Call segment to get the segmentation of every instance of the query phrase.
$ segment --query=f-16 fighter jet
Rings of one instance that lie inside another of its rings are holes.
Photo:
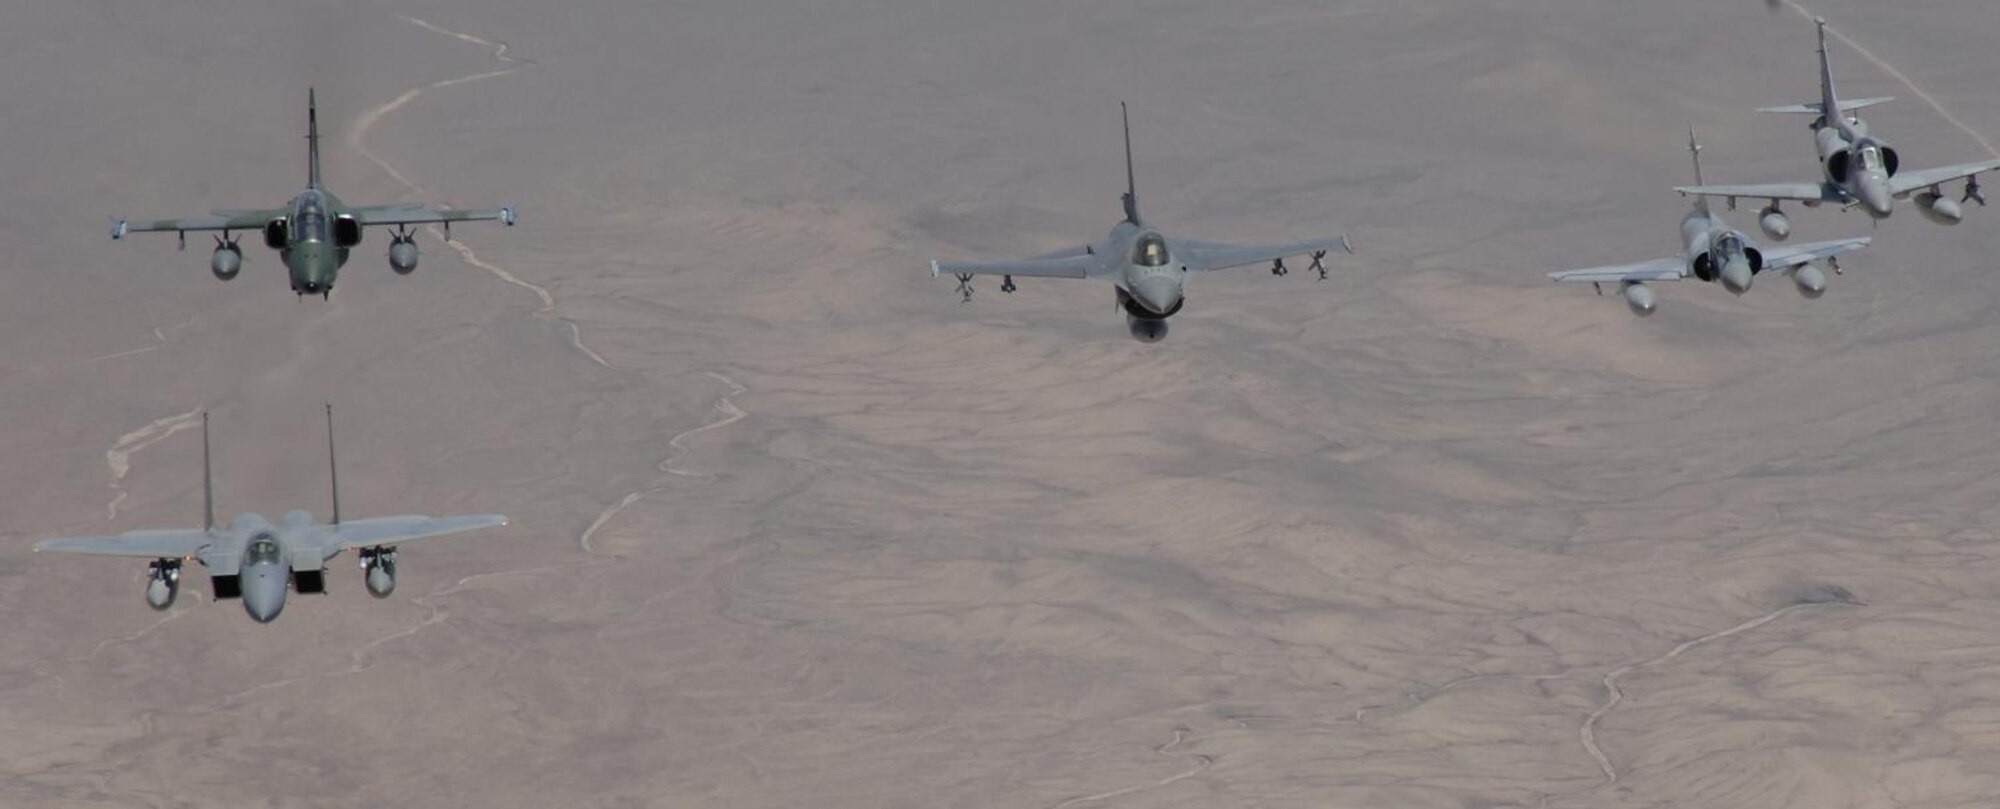
[[[973,275],[1001,275],[1003,293],[1015,291],[1014,276],[1107,281],[1115,287],[1117,307],[1125,313],[1131,335],[1142,342],[1156,342],[1168,335],[1168,319],[1182,310],[1184,303],[1184,286],[1191,274],[1270,262],[1273,275],[1287,275],[1284,256],[1311,255],[1311,268],[1323,281],[1328,274],[1322,261],[1329,250],[1338,249],[1350,254],[1354,251],[1346,236],[1279,246],[1252,247],[1171,238],[1140,218],[1132,160],[1129,116],[1125,114],[1125,148],[1128,188],[1123,197],[1125,217],[1099,242],[1020,261],[1004,262],[931,262],[932,277],[950,273],[958,279],[962,301],[971,300]]]

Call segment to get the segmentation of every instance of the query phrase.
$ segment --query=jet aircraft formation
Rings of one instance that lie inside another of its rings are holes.
[[[1677,257],[1623,265],[1549,273],[1556,282],[1591,283],[1601,292],[1605,284],[1617,284],[1630,309],[1642,318],[1656,311],[1657,299],[1647,283],[1694,279],[1718,284],[1736,296],[1748,292],[1755,276],[1768,269],[1790,274],[1802,296],[1817,298],[1826,291],[1826,277],[1808,262],[1822,260],[1839,275],[1838,255],[1869,245],[1866,237],[1816,243],[1763,252],[1743,233],[1730,227],[1708,209],[1707,197],[1724,197],[1733,210],[1739,198],[1768,198],[1769,204],[1758,212],[1759,230],[1774,241],[1785,241],[1792,233],[1791,221],[1780,205],[1789,200],[1814,208],[1831,203],[1845,210],[1859,207],[1878,223],[1894,214],[1894,200],[1912,198],[1923,217],[1946,226],[1962,221],[1964,201],[1986,205],[1977,175],[2000,167],[2000,158],[1904,173],[1898,153],[1873,133],[1855,111],[1894,100],[1886,97],[1842,101],[1836,92],[1827,45],[1827,20],[1816,18],[1821,95],[1817,102],[1761,108],[1764,113],[1815,115],[1811,128],[1824,179],[1820,182],[1709,186],[1701,178],[1699,147],[1691,128],[1689,149],[1695,153],[1695,185],[1675,188],[1679,193],[1696,197],[1695,210],[1682,220],[1683,253]],[[1964,180],[1962,197],[1953,201],[1944,185]]]
[[[1707,185],[1701,175],[1700,144],[1688,129],[1696,184],[1676,189],[1695,201],[1680,223],[1681,253],[1672,257],[1550,274],[1555,281],[1617,286],[1634,314],[1654,313],[1658,301],[1648,284],[1694,278],[1742,295],[1764,271],[1788,275],[1804,296],[1817,299],[1827,289],[1827,277],[1812,263],[1823,262],[1838,274],[1838,257],[1871,244],[1865,236],[1766,249],[1711,210],[1710,197],[1769,199],[1757,218],[1760,231],[1775,243],[1789,239],[1793,228],[1781,202],[1861,208],[1877,221],[1891,216],[1895,200],[1912,198],[1924,217],[1947,226],[1962,220],[1962,202],[1985,203],[1977,175],[2000,167],[1999,159],[1903,173],[1898,153],[1870,131],[1855,111],[1887,102],[1887,97],[1842,101],[1834,89],[1823,18],[1818,25],[1821,94],[1815,103],[1767,108],[1765,112],[1815,115],[1812,130],[1824,179],[1818,183]],[[343,520],[333,453],[332,406],[326,406],[332,518],[323,524],[307,511],[290,511],[275,524],[256,514],[241,514],[223,528],[215,520],[207,415],[202,415],[204,523],[201,529],[152,530],[41,541],[36,550],[151,559],[145,599],[155,609],[169,609],[178,595],[184,561],[196,561],[206,569],[215,600],[238,599],[256,622],[269,622],[281,614],[288,592],[325,593],[327,560],[355,550],[370,594],[387,598],[396,586],[397,547],[413,541],[507,524],[503,515],[411,516]],[[1287,275],[1285,257],[1310,256],[1309,270],[1326,281],[1328,252],[1355,252],[1346,234],[1281,245],[1245,246],[1172,237],[1140,215],[1129,111],[1121,102],[1127,186],[1122,197],[1124,217],[1099,241],[1021,260],[992,262],[933,260],[930,273],[956,277],[962,302],[970,302],[974,275],[1000,275],[1002,292],[1016,292],[1015,277],[1092,280],[1109,283],[1133,338],[1153,343],[1166,337],[1168,320],[1184,309],[1186,283],[1196,273],[1266,264],[1274,275]],[[410,204],[348,207],[322,185],[316,94],[308,90],[307,186],[280,208],[213,211],[208,217],[114,221],[112,239],[134,232],[177,232],[183,248],[188,231],[216,232],[209,269],[224,282],[238,276],[244,261],[235,233],[256,230],[283,261],[295,295],[330,298],[336,278],[368,225],[394,227],[386,258],[398,275],[413,272],[419,260],[411,225],[440,225],[447,240],[453,222],[494,221],[515,225],[514,207],[468,210]],[[1963,193],[1954,201],[1944,186],[1963,180]]]

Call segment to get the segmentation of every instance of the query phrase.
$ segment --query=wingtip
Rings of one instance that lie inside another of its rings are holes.
[[[940,263],[937,259],[930,261],[930,269],[932,277],[936,278],[940,276]]]
[[[1349,235],[1344,233],[1341,238],[1341,244],[1344,251],[1350,255],[1355,255],[1356,251]]]

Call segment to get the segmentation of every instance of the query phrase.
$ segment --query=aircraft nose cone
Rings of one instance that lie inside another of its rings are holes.
[[[1748,291],[1753,281],[1753,275],[1748,259],[1737,257],[1728,261],[1724,266],[1720,275],[1720,279],[1724,287],[1733,294],[1740,295]]]
[[[252,598],[246,597],[244,600],[246,611],[253,620],[261,624],[269,623],[275,620],[284,609],[283,599],[269,600],[262,598]]]
[[[1874,174],[1863,179],[1858,190],[1858,195],[1863,206],[1874,219],[1885,219],[1890,217],[1893,212],[1893,201],[1887,185],[1886,178]]]
[[[286,583],[283,573],[266,570],[261,569],[245,570],[242,575],[242,591],[241,595],[246,612],[258,623],[269,623],[277,618],[285,607]]]
[[[1134,282],[1132,292],[1134,297],[1146,308],[1156,314],[1165,315],[1172,311],[1180,301],[1182,294],[1181,286],[1174,278],[1158,275],[1138,279]]]

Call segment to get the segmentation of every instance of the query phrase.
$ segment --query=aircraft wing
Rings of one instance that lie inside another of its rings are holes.
[[[34,547],[35,552],[50,552],[129,557],[162,558],[185,558],[193,555],[213,541],[214,537],[206,531],[195,529],[181,530],[140,530],[117,535],[52,539],[37,543]]]
[[[1901,197],[1917,190],[1964,178],[1971,177],[1979,173],[2000,168],[2000,159],[1995,159],[1940,168],[1899,173],[1889,179],[1891,194]]]
[[[1823,115],[1823,104],[1816,102],[1804,103],[1806,104],[1786,105],[1758,108],[1757,111],[1763,113]],[[1896,100],[1892,97],[1874,97],[1839,101],[1838,107],[1841,112],[1851,112]]]
[[[1345,234],[1339,237],[1284,245],[1262,246],[1242,246],[1196,241],[1174,241],[1174,247],[1180,253],[1181,263],[1192,271],[1211,271],[1271,262],[1289,256],[1301,256],[1334,250],[1350,254],[1355,251]]]
[[[511,205],[488,209],[451,209],[418,205],[390,205],[386,206],[366,206],[352,209],[348,212],[362,225],[405,225],[497,220],[509,226],[516,224],[516,211]]]
[[[210,216],[174,219],[132,220],[121,218],[114,221],[111,230],[113,240],[120,239],[129,232],[170,232],[240,230],[258,230],[273,219],[283,217],[287,212],[283,209],[267,209],[263,210],[226,210],[214,211]]]
[[[1063,258],[1032,259],[1007,262],[931,262],[932,276],[949,275],[1008,275],[1028,277],[1084,279],[1100,263],[1097,256],[1086,253]]]
[[[400,544],[417,540],[506,525],[509,521],[505,516],[488,514],[436,518],[414,515],[375,518],[346,521],[330,527],[328,531],[337,541],[336,548],[342,550]]]
[[[1556,282],[1592,283],[1653,282],[1682,280],[1687,274],[1687,264],[1682,258],[1674,257],[1631,264],[1617,265],[1548,273],[1549,277]]]
[[[1684,195],[1736,198],[1757,198],[1846,205],[1850,200],[1835,186],[1824,183],[1777,183],[1753,185],[1727,185],[1676,187],[1676,191]]]
[[[1087,245],[1080,245],[1075,247],[1060,250],[1034,257],[1032,260],[1040,261],[1075,258],[1092,254],[1093,248]]]
[[[1869,245],[1872,241],[1871,236],[1785,246],[1775,246],[1763,251],[1763,269],[1789,271],[1812,261],[1834,257]]]

